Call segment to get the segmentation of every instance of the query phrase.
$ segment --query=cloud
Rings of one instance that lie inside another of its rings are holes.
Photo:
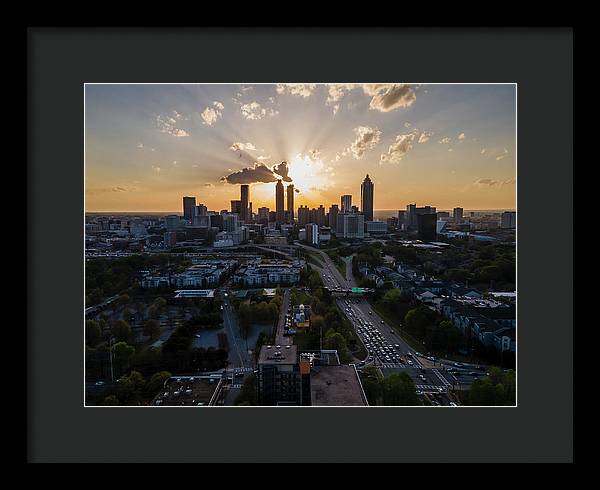
[[[244,117],[249,120],[259,120],[267,116],[275,116],[279,112],[272,108],[266,108],[262,107],[260,103],[253,101],[253,102],[241,105],[240,109]]]
[[[159,166],[154,166],[153,164],[152,168],[157,174],[161,172],[161,167]]]
[[[453,148],[448,148],[447,152],[448,151],[449,152],[453,152],[454,151]]]
[[[224,109],[224,105],[218,101],[213,101],[213,107],[206,107],[204,111],[200,114],[204,125],[208,125],[210,126],[215,123],[218,119],[222,117],[222,112]]]
[[[355,140],[343,154],[346,154],[348,150],[354,159],[360,159],[364,156],[365,152],[375,147],[380,141],[381,132],[375,126],[374,128],[366,126],[360,126],[353,129],[357,136]]]
[[[130,192],[138,189],[135,187],[113,186],[115,187],[103,188],[90,188],[86,190],[86,194],[93,195],[107,193],[115,193]]]
[[[411,127],[411,123],[409,122],[405,122],[404,124],[405,128],[407,128]]]
[[[317,86],[316,84],[289,83],[285,84],[277,84],[276,90],[278,94],[289,94],[305,98],[309,97],[313,93]]]
[[[396,109],[409,107],[415,102],[416,98],[415,92],[411,89],[409,85],[403,84],[364,84],[363,89],[364,93],[373,97],[368,108],[382,112],[388,112]]]
[[[449,144],[451,142],[451,138],[447,137],[445,137],[437,141],[441,144]]]
[[[488,178],[483,178],[474,182],[474,184],[480,187],[500,187],[506,185],[512,185],[516,183],[516,179],[513,178],[502,181],[497,180]]]
[[[308,154],[310,159],[315,160],[319,159],[321,155],[321,151],[317,149],[311,149]]]
[[[250,142],[246,143],[238,142],[234,142],[230,148],[233,151],[248,151],[246,150],[255,151],[263,151],[256,148],[254,144]]]
[[[211,183],[205,183],[203,186],[206,188],[214,188],[215,186]]]
[[[176,137],[186,137],[190,135],[183,129],[177,127],[177,119],[171,116],[163,115],[157,115],[156,118],[156,122],[160,132],[164,133],[169,134]],[[151,150],[154,151],[154,149]]]
[[[275,182],[280,179],[290,183],[292,180],[288,175],[288,169],[287,162],[284,161],[277,165],[272,169],[261,163],[257,163],[252,167],[248,167],[238,171],[234,172],[227,176],[221,178],[221,180],[230,184],[242,184],[265,183]]]
[[[258,160],[267,160],[271,159],[271,158],[270,154],[269,156],[264,156],[262,155],[257,157]]]
[[[458,140],[464,140],[465,138],[465,133],[463,132],[458,135]]]
[[[286,182],[291,182],[292,180],[288,175],[289,169],[288,165],[286,161],[283,161],[279,164],[274,166],[273,168],[273,172],[278,175],[282,177],[282,179]]]
[[[406,154],[412,149],[412,145],[418,134],[414,132],[404,134],[397,135],[395,142],[390,145],[386,154],[382,154],[380,157],[380,164],[387,163],[395,164],[399,163]]]
[[[486,153],[486,148],[482,148],[481,152],[479,153],[484,154]]]
[[[327,84],[328,96],[326,100],[326,105],[331,106],[333,111],[334,116],[337,113],[340,107],[339,101],[351,90],[357,88],[356,84]]]
[[[418,141],[418,143],[424,143],[428,141],[434,133],[429,131],[422,131],[420,135]]]
[[[496,159],[497,161],[502,159],[508,156],[508,151],[505,147],[500,155],[496,156]]]
[[[144,147],[143,143],[139,143],[136,148],[141,149],[145,148]]]

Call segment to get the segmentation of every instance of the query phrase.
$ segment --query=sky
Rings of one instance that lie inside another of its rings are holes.
[[[255,211],[262,206],[275,209],[275,184],[278,178],[296,187],[295,207],[339,204],[341,194],[353,194],[353,204],[360,204],[360,184],[367,173],[374,183],[374,209],[404,209],[410,202],[449,210],[457,206],[473,210],[516,209],[516,86],[511,84],[474,85],[462,84],[285,84],[85,84],[85,162],[86,212],[182,212],[182,196],[194,196],[211,210],[229,209],[231,199],[239,199],[239,183],[250,183],[250,200]]]

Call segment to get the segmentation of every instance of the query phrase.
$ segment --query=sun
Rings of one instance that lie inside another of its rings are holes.
[[[308,155],[298,154],[289,160],[289,175],[292,180],[294,185],[307,200],[314,201],[322,196],[323,192],[332,187],[332,168],[327,166],[320,158]]]

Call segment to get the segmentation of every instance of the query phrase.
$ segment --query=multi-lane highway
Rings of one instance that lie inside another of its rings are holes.
[[[405,372],[411,377],[420,396],[428,397],[430,404],[447,406],[455,403],[447,393],[458,383],[466,384],[469,380],[465,378],[457,379],[447,369],[448,365],[440,364],[440,369],[430,366],[430,362],[401,338],[399,334],[374,311],[366,299],[362,298],[347,297],[338,299],[337,305],[350,321],[368,351],[368,357],[359,363],[358,369],[371,365],[378,367],[385,375],[397,372]],[[296,244],[302,248],[320,256],[323,267],[314,267],[320,274],[325,286],[334,289],[349,289],[355,285],[352,275],[351,263],[346,262],[346,277],[342,276],[326,252],[298,243]],[[458,373],[461,369],[453,367]]]

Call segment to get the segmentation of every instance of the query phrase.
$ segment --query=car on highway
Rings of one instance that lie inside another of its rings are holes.
[[[406,363],[411,366],[414,364],[412,360],[407,360]]]
[[[465,366],[461,363],[459,362],[455,362],[452,364],[456,367],[463,367]]]
[[[451,402],[450,401],[449,406],[453,406],[454,407],[458,406],[455,402]]]

